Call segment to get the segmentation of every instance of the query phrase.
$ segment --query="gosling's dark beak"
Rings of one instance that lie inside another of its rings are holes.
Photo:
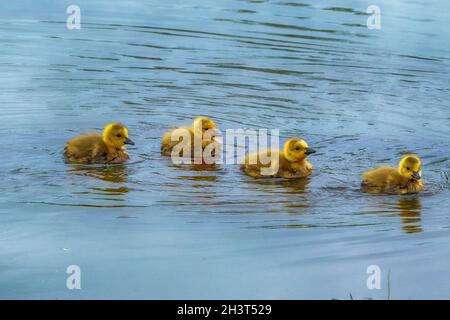
[[[421,178],[420,174],[418,173],[420,172],[413,172],[412,177],[412,178],[416,180],[420,180]]]
[[[126,139],[124,143],[127,144],[131,145],[135,145],[135,144],[131,139],[127,138]]]
[[[306,155],[310,155],[311,154],[316,153],[316,150],[315,150],[311,148],[307,148],[305,152]]]

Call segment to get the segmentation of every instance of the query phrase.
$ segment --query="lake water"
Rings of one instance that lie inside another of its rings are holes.
[[[387,299],[450,298],[450,196],[450,99],[450,3],[446,1],[407,0],[375,2],[381,9],[381,31],[366,28],[368,1],[256,0],[128,1],[76,0],[81,10],[81,30],[67,30],[67,1],[39,0],[1,2],[0,6],[0,111],[3,158],[0,164],[0,298],[61,299],[112,298],[137,298],[350,299]],[[211,115],[223,131],[228,128],[279,128],[282,138],[302,136],[318,153],[309,158],[316,169],[310,179],[299,181],[254,180],[241,174],[237,165],[223,165],[208,171],[176,166],[159,154],[159,140],[164,131],[178,124],[189,124],[196,115]],[[129,149],[132,161],[124,166],[73,166],[63,163],[62,152],[66,140],[81,132],[100,130],[109,120],[125,122],[136,145]],[[359,185],[362,170],[384,164],[395,165],[404,152],[414,152],[422,157],[426,191],[416,196],[371,196],[360,192]],[[78,265],[81,269],[81,290],[66,289],[67,266]],[[379,265],[381,272],[381,290],[369,290],[366,284],[369,265]]]

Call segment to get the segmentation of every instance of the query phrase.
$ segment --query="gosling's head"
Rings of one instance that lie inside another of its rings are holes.
[[[309,148],[307,143],[303,140],[299,138],[291,138],[285,142],[284,149],[285,158],[291,162],[296,162],[304,160],[307,156],[316,152],[314,149]]]
[[[211,118],[202,116],[203,117],[198,117],[194,120],[192,128],[195,134],[196,135],[202,139],[202,143],[203,145],[207,144],[212,141],[217,134],[217,128],[215,123]]]
[[[125,144],[134,145],[134,142],[128,138],[128,130],[123,124],[117,123],[110,123],[104,128],[102,136],[104,143],[109,147],[116,149],[122,149]]]
[[[399,173],[404,177],[413,180],[420,180],[422,175],[421,168],[421,160],[418,156],[411,154],[405,156],[400,160],[399,165]]]

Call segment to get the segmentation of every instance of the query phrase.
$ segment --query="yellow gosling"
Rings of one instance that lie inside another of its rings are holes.
[[[313,167],[307,159],[307,156],[316,152],[316,151],[308,147],[308,144],[303,140],[299,138],[291,138],[285,142],[283,150],[263,150],[246,156],[241,168],[245,174],[255,178],[285,178],[289,179],[296,178],[301,178],[309,176],[312,172]],[[270,163],[268,163],[267,158],[271,159]],[[269,168],[272,168],[273,170],[267,170]],[[267,160],[260,161],[265,158]],[[265,168],[267,171],[263,172]]]
[[[71,163],[90,164],[125,163],[129,158],[125,145],[126,144],[134,145],[133,141],[128,138],[128,130],[123,124],[117,123],[109,123],[104,129],[102,133],[89,133],[77,136],[67,142],[64,152],[67,162]]]
[[[381,167],[368,171],[363,174],[362,185],[364,191],[371,193],[404,194],[411,194],[420,192],[425,187],[422,181],[421,160],[418,156],[411,154],[402,157],[397,168],[389,167]]]
[[[169,131],[164,134],[161,140],[161,154],[167,156],[171,156],[173,150],[175,146],[179,144],[181,140],[175,137],[181,136],[185,136],[186,134],[191,137],[188,142],[190,146],[191,152],[191,159],[197,154],[194,151],[195,141],[201,142],[202,152],[206,146],[215,141],[216,141],[215,136],[217,132],[217,128],[215,122],[211,118],[202,116],[195,119],[191,127],[180,127]],[[183,152],[181,151],[178,155],[183,158]]]

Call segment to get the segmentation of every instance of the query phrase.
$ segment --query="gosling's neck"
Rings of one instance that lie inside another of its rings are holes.
[[[284,155],[286,159],[287,160],[291,163],[296,164],[302,164],[306,161],[306,157],[300,158],[298,158],[296,159],[290,156],[288,152],[287,154],[285,151]]]

